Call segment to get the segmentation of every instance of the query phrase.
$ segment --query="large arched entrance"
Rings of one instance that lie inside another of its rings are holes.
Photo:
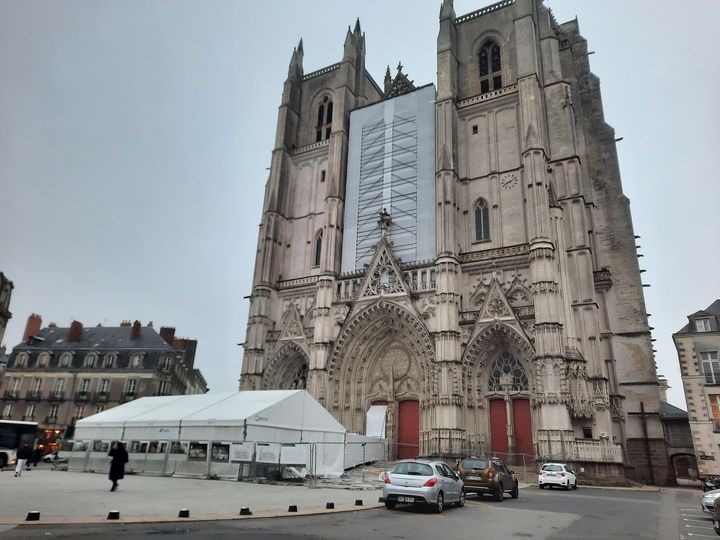
[[[394,303],[381,300],[362,311],[347,324],[339,337],[328,366],[330,396],[326,403],[329,409],[348,430],[364,433],[366,422],[366,413],[372,404],[387,403],[386,433],[390,450],[390,458],[415,457],[423,453],[421,433],[427,429],[421,412],[423,403],[431,393],[433,348],[426,329],[411,313]]]
[[[281,389],[285,390],[294,389],[306,389],[309,362],[308,357],[304,350],[297,344],[291,341],[284,345],[280,349],[272,358],[267,367],[263,372],[262,385],[262,389]]]
[[[463,370],[466,398],[467,453],[492,453],[510,463],[518,464],[535,459],[532,414],[530,401],[533,376],[530,361],[533,357],[532,347],[516,330],[502,323],[495,323],[476,336],[466,351],[463,364]]]

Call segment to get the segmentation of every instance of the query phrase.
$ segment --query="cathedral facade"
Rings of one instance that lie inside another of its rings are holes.
[[[628,200],[622,191],[613,130],[604,120],[598,80],[589,69],[587,45],[575,20],[559,25],[541,0],[506,0],[458,17],[450,0],[443,0],[439,20],[436,84],[416,87],[399,65],[394,76],[388,70],[381,88],[365,69],[365,38],[358,23],[347,34],[339,63],[304,74],[302,41],[293,52],[283,93],[259,236],[240,384],[241,390],[307,388],[348,430],[365,433],[370,409],[383,412],[392,457],[457,456],[493,453],[517,464],[561,459],[598,478],[665,484],[668,471],[659,407],[659,391]]]

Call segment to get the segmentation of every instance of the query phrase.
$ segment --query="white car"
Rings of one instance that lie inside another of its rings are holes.
[[[577,479],[573,470],[567,465],[563,463],[547,463],[542,466],[538,476],[538,483],[541,490],[547,487],[559,486],[565,490],[572,489],[577,489]]]

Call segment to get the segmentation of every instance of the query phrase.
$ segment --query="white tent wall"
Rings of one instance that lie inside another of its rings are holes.
[[[366,436],[354,433],[346,433],[344,449],[344,469],[348,469],[364,463],[387,460],[387,440],[383,438]]]
[[[199,477],[237,478],[242,464],[230,462],[229,454],[230,444],[239,442],[296,444],[278,452],[278,459],[284,465],[290,465],[289,461],[304,461],[308,472],[320,476],[341,476],[346,463],[345,450],[345,431],[342,425],[305,390],[290,391],[266,391],[142,398],[78,421],[74,440],[81,441],[70,455],[70,469],[107,473],[109,466],[106,447],[112,440],[121,440],[127,445],[129,454],[128,472]]]

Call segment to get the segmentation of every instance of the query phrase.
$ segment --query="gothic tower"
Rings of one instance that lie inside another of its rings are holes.
[[[437,85],[415,86],[399,65],[394,78],[388,68],[382,90],[364,69],[365,42],[358,23],[347,33],[342,61],[304,76],[302,41],[293,54],[280,108],[277,134],[261,223],[240,388],[307,388],[349,431],[366,432],[368,410],[383,411],[392,457],[494,453],[512,462],[564,460],[606,479],[630,478],[662,485],[668,478],[662,428],[658,419],[659,393],[628,202],[622,192],[613,129],[604,122],[598,79],[590,72],[586,43],[575,20],[559,25],[541,0],[507,0],[458,17],[450,0],[442,1],[437,42]]]

